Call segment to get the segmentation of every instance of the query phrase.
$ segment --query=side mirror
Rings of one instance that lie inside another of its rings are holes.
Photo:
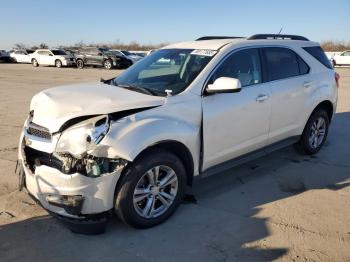
[[[53,56],[54,55],[50,53],[49,56]]]
[[[209,84],[206,89],[206,92],[209,94],[220,93],[231,93],[240,92],[241,90],[241,83],[239,79],[226,77],[219,77],[219,78],[215,80],[213,84]]]

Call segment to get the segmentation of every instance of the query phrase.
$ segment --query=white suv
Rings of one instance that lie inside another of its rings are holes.
[[[338,77],[318,44],[300,36],[280,35],[256,35],[249,38],[206,37],[190,42],[179,43],[167,46],[151,54],[114,79],[106,80],[101,83],[64,86],[45,90],[34,96],[31,102],[29,118],[25,122],[20,141],[17,171],[21,187],[25,186],[30,194],[40,201],[43,207],[62,216],[83,220],[115,210],[121,219],[130,225],[140,228],[151,227],[164,221],[172,214],[182,201],[186,188],[192,186],[195,179],[217,173],[263,154],[290,144],[296,143],[301,151],[307,154],[314,154],[319,151],[326,139],[330,122],[336,109]]]
[[[75,64],[75,61],[73,56],[60,49],[39,49],[34,52],[34,53],[30,54],[30,60],[32,64],[34,67],[38,67],[39,65],[54,66],[58,67],[59,68],[63,66],[71,66]]]

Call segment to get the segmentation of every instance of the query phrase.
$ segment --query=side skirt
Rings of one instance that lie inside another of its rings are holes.
[[[223,172],[232,168],[236,166],[238,166],[256,159],[269,154],[275,151],[289,146],[297,142],[300,138],[300,136],[296,136],[281,141],[265,147],[257,150],[236,158],[217,165],[213,167],[208,168],[208,169],[203,171],[198,175],[194,177],[194,182],[195,182],[203,178]]]

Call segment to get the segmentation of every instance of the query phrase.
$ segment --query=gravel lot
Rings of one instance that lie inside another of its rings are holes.
[[[242,261],[271,260],[276,259],[282,261],[350,261],[350,68],[336,68],[341,76],[338,109],[332,124],[329,138],[321,152],[312,157],[298,155],[292,147],[281,150],[270,155],[218,175],[202,180],[194,189],[197,204],[183,204],[172,218],[164,224],[148,230],[135,230],[114,219],[109,224],[105,235],[89,236],[73,234],[59,222],[49,216],[24,193],[17,190],[17,182],[14,172],[17,150],[17,144],[22,124],[27,115],[31,97],[39,91],[54,86],[72,83],[98,81],[101,76],[106,79],[120,73],[116,70],[88,69],[81,70],[66,68],[59,69],[46,67],[34,68],[30,65],[8,64],[0,64],[0,251],[0,261],[7,261],[197,261]]]

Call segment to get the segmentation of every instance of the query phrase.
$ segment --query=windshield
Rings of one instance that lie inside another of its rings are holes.
[[[62,50],[51,50],[51,52],[55,55],[68,55]]]
[[[147,90],[156,95],[166,95],[169,89],[172,95],[177,94],[186,89],[208,63],[216,52],[211,50],[176,49],[161,49],[146,57],[131,67],[122,74],[111,81],[111,84],[123,87],[137,87],[141,89]]]

